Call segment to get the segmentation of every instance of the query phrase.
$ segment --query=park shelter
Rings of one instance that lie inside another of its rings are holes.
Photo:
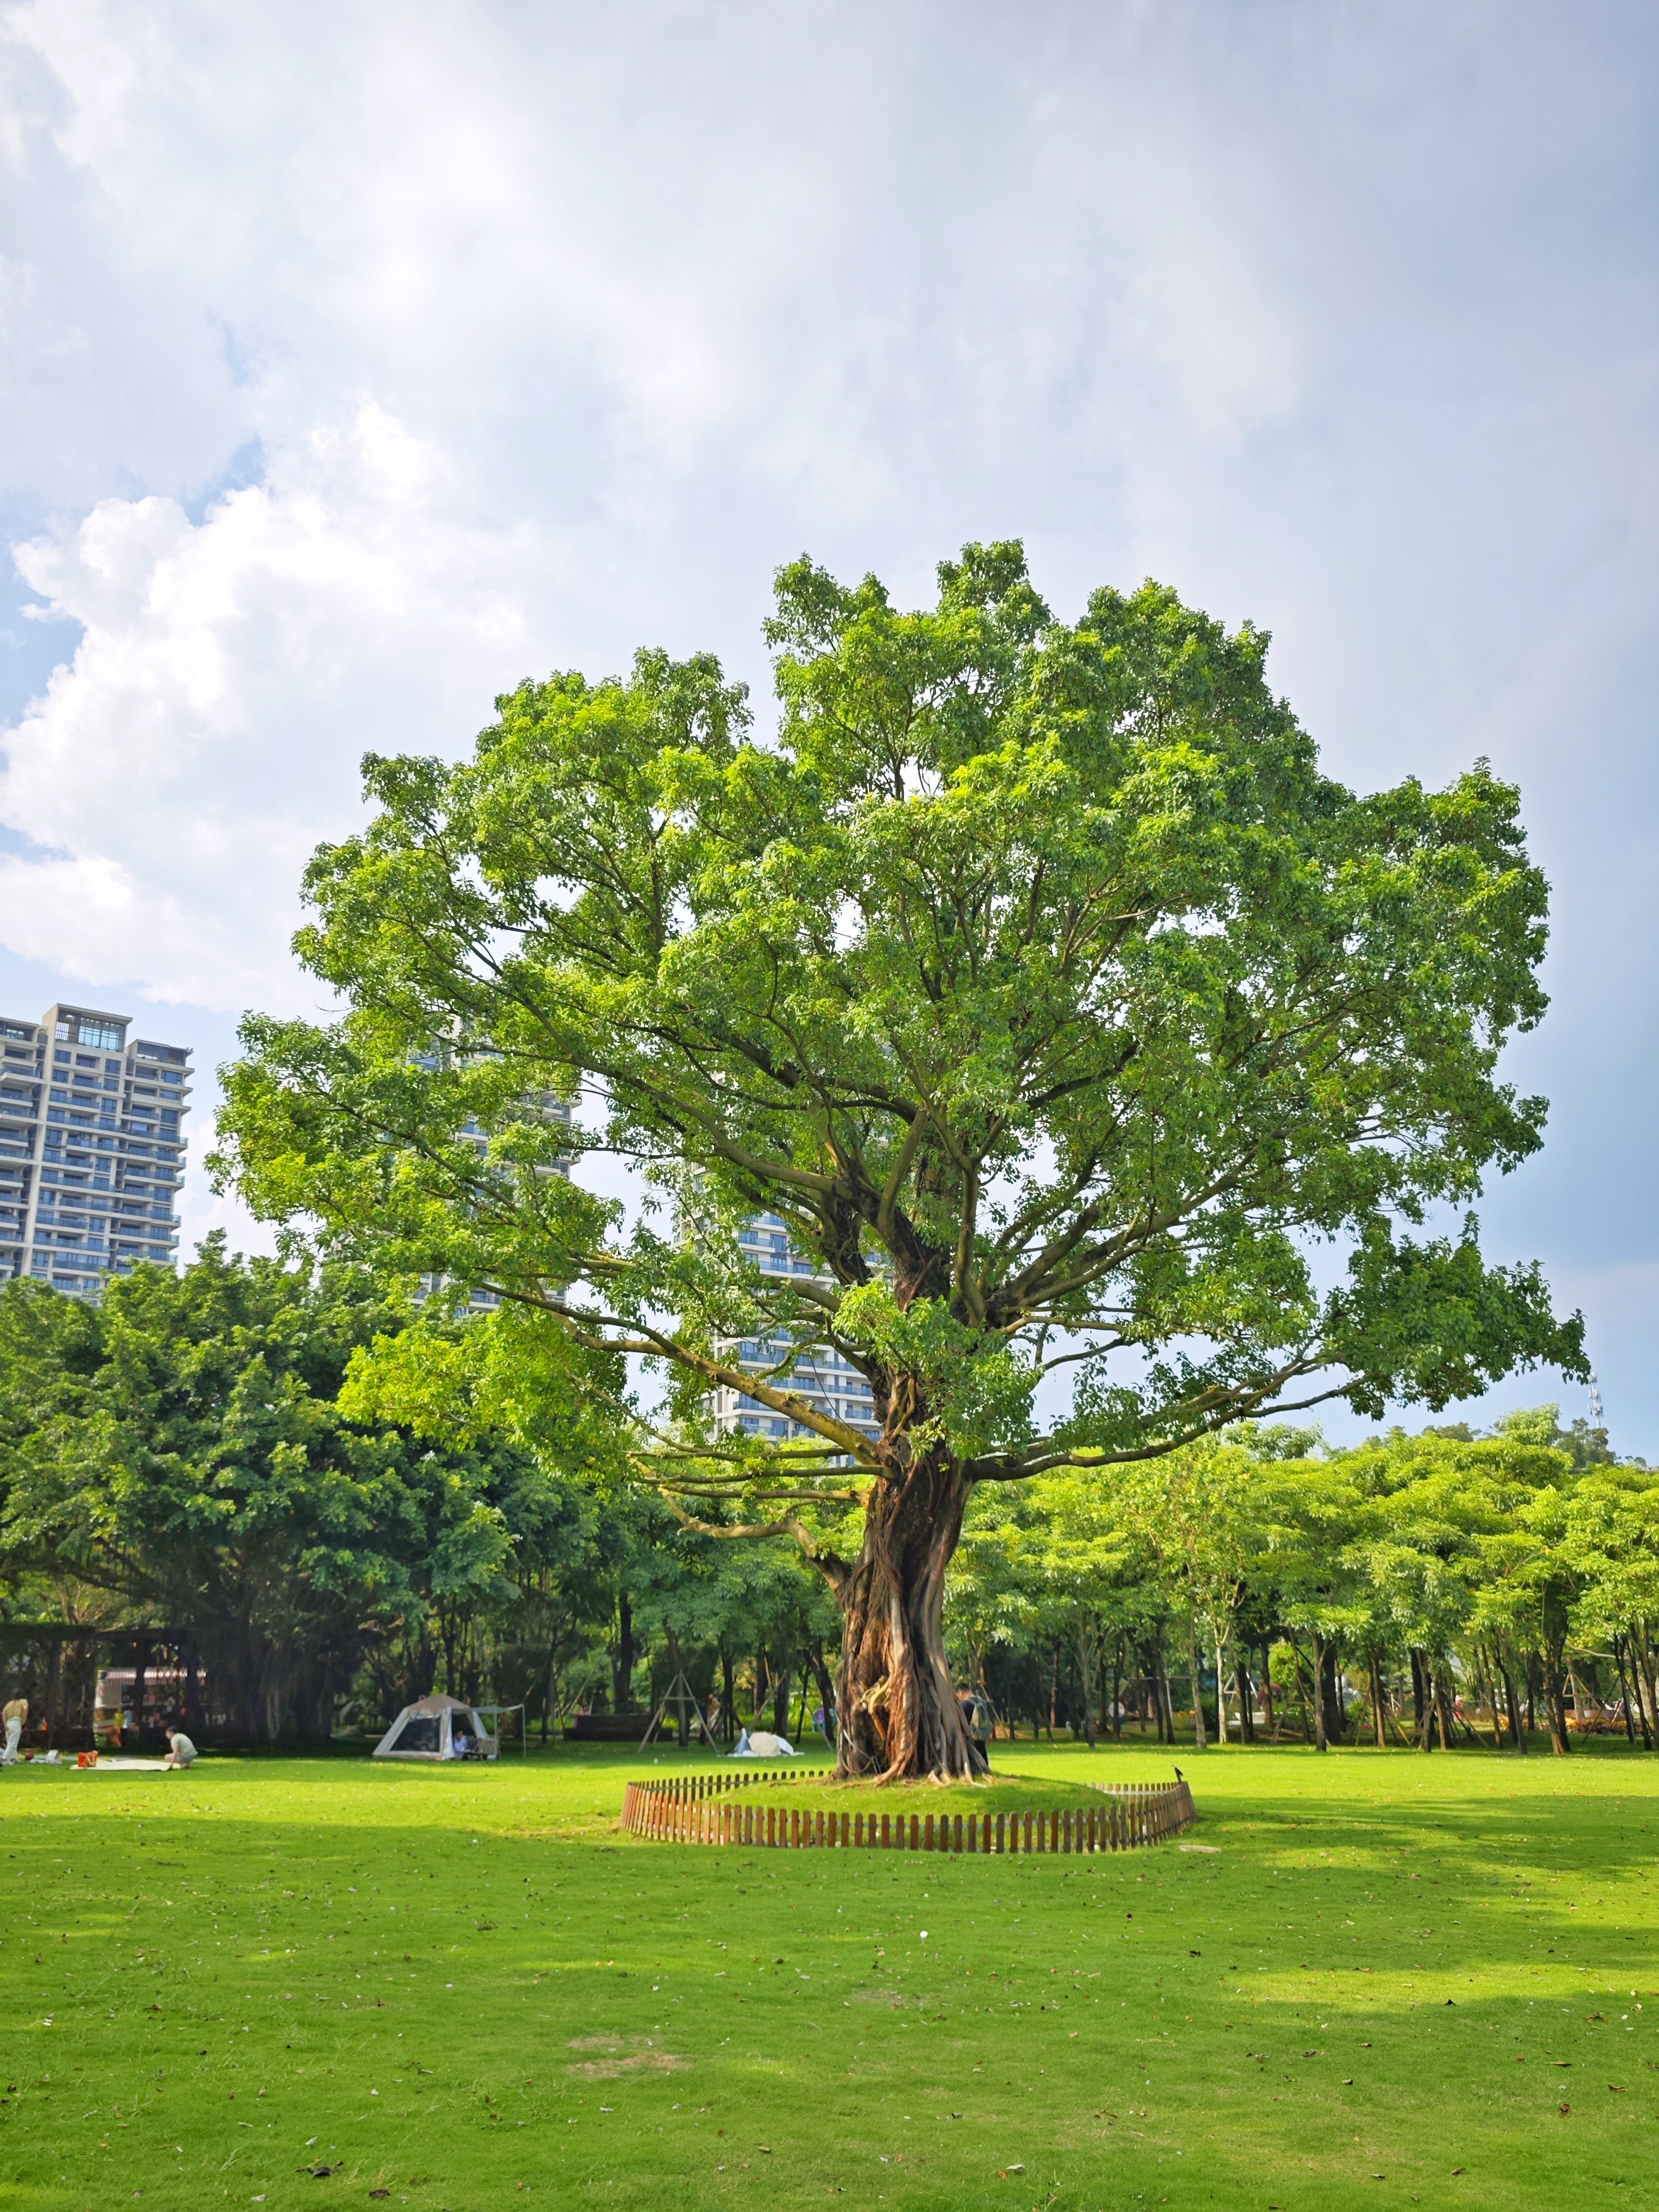
[[[406,1705],[392,1722],[372,1754],[376,1758],[441,1760],[498,1757],[499,1739],[487,1731],[477,1709],[443,1693],[434,1693]]]

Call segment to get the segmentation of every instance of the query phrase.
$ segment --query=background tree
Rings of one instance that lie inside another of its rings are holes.
[[[1535,1269],[1486,1267],[1471,1218],[1451,1242],[1413,1234],[1431,1204],[1461,1204],[1538,1146],[1544,1109],[1495,1079],[1504,1039],[1538,1020],[1546,887],[1526,858],[1514,793],[1480,764],[1437,795],[1413,782],[1361,799],[1319,774],[1312,743],[1264,681],[1265,634],[1224,630],[1161,587],[1095,593],[1074,625],[1054,619],[1010,544],[942,563],[935,607],[902,614],[875,578],[846,587],[805,559],[780,572],[772,622],[781,721],[763,742],[714,660],[641,653],[628,682],[562,674],[503,696],[470,763],[368,757],[369,828],[313,858],[299,955],[348,1009],[329,1025],[251,1018],[228,1085],[220,1166],[262,1216],[313,1221],[392,1267],[489,1286],[538,1323],[537,1370],[595,1401],[623,1406],[627,1359],[656,1363],[675,1384],[659,1416],[639,1412],[635,1468],[710,1534],[792,1533],[832,1583],[842,1614],[842,1767],[897,1776],[972,1771],[942,1638],[944,1581],[975,1486],[1150,1457],[1258,1413],[1337,1396],[1378,1414],[1389,1399],[1440,1406],[1534,1359],[1583,1371],[1577,1323],[1558,1323]],[[880,1433],[868,1438],[788,1387],[743,1374],[725,1346],[778,1328],[851,1361],[872,1382]],[[635,1223],[554,1170],[574,1146],[540,1107],[547,1094],[598,1102],[603,1144],[659,1188],[672,1217]],[[763,1208],[783,1218],[806,1267],[769,1281],[742,1257],[736,1229]],[[741,1389],[794,1425],[792,1441],[714,1435],[708,1400],[717,1386]],[[1322,1292],[1306,1258],[1314,1241],[1346,1253],[1346,1279]],[[850,1547],[826,1532],[851,1507],[860,1519]]]
[[[26,1280],[0,1289],[0,1544],[14,1576],[47,1567],[107,1595],[111,1613],[190,1628],[231,1736],[251,1741],[327,1737],[335,1706],[368,1656],[380,1661],[388,1698],[425,1691],[442,1656],[452,1688],[466,1687],[465,1637],[475,1614],[514,1601],[519,1568],[556,1537],[571,1500],[549,1465],[499,1434],[441,1447],[398,1428],[351,1420],[336,1401],[352,1351],[401,1319],[359,1273],[228,1259],[216,1236],[183,1273],[144,1267],[112,1282],[95,1309]]]

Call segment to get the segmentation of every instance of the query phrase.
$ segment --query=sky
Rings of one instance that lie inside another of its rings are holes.
[[[288,953],[304,859],[362,819],[356,763],[367,749],[464,753],[501,690],[557,667],[617,672],[641,643],[712,652],[768,697],[761,626],[775,568],[800,553],[926,604],[937,561],[967,540],[1022,536],[1039,590],[1071,618],[1094,586],[1156,577],[1220,618],[1272,631],[1269,676],[1350,786],[1446,781],[1481,755],[1514,781],[1553,896],[1548,1018],[1507,1056],[1511,1079],[1553,1101],[1547,1148],[1482,1201],[1490,1255],[1543,1261],[1562,1307],[1583,1309],[1614,1447],[1659,1460],[1659,1180],[1654,1168],[1659,656],[1659,16],[1640,4],[1049,4],[632,0],[628,7],[286,1],[282,8],[0,3],[0,1010],[33,1018],[59,995],[140,1017],[146,1033],[193,1044],[202,1072],[184,1229],[265,1241],[202,1174],[214,1083],[245,1007],[305,1013],[319,1001]],[[1585,1413],[1583,1388],[1547,1374],[1509,1381],[1467,1418],[1551,1398]]]

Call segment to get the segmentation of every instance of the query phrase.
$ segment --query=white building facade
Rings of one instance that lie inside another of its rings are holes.
[[[191,1085],[189,1048],[131,1036],[132,1018],[60,1003],[37,1021],[0,1018],[0,1279],[30,1275],[71,1295],[95,1297],[109,1277],[143,1261],[174,1265],[179,1239],[175,1201],[183,1181],[183,1131]]]
[[[764,1339],[738,1340],[723,1346],[724,1355],[749,1374],[765,1375],[775,1388],[793,1392],[812,1407],[872,1437],[880,1433],[870,1384],[840,1353],[818,1347],[799,1348],[792,1362],[794,1339],[781,1328]],[[791,1245],[785,1223],[775,1214],[754,1216],[740,1233],[740,1248],[763,1275],[778,1279],[813,1276],[812,1266]],[[812,1436],[817,1433],[776,1413],[745,1393],[723,1387],[715,1393],[715,1421],[720,1433],[744,1432],[779,1439]]]

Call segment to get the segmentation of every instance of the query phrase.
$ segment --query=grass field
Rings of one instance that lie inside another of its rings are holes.
[[[1185,1843],[1110,1858],[1010,1860],[697,1850],[624,1838],[616,1820],[625,1778],[671,1771],[678,1758],[581,1750],[462,1771],[371,1767],[365,1759],[222,1759],[182,1776],[16,1769],[0,1775],[0,2203],[83,2211],[384,2203],[451,2212],[521,2204],[645,2208],[855,2204],[899,2208],[1340,2207],[1587,2207],[1659,2203],[1659,1964],[1654,1957],[1659,1765],[1612,1747],[1549,1757],[1252,1750],[1183,1758],[1201,1814]],[[1158,1750],[1018,1746],[998,1749],[1039,1791],[1097,1779],[1167,1779]]]

